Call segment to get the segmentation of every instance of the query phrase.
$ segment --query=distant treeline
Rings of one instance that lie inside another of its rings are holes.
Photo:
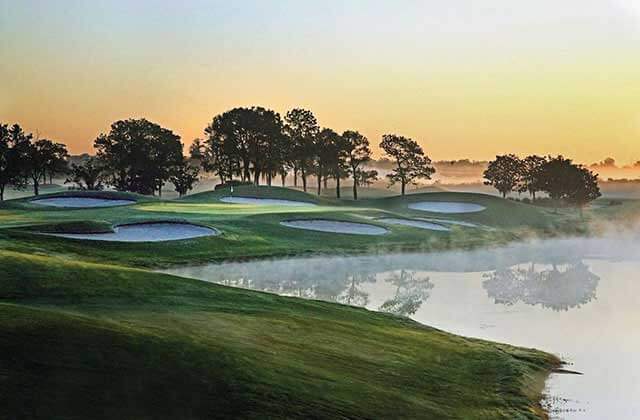
[[[557,205],[561,200],[580,208],[601,196],[598,181],[598,175],[581,165],[573,163],[571,159],[567,159],[562,156],[552,157],[544,157],[532,155],[522,159],[512,153],[507,155],[496,156],[496,159],[490,162],[484,174],[485,184],[493,186],[501,193],[503,197],[512,192],[528,192],[535,201],[537,192],[545,192]]]

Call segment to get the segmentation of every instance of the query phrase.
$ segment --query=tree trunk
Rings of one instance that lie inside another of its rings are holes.
[[[301,170],[301,175],[303,186],[303,191],[306,192],[307,192],[306,172],[305,171],[303,167]]]
[[[337,176],[336,179],[336,196],[339,200],[341,198],[340,183],[340,176]]]
[[[406,184],[405,182],[401,182],[401,196],[404,196],[405,194],[405,188]]]
[[[4,185],[0,185],[0,201],[4,201],[4,193],[5,187]]]
[[[357,194],[357,182],[355,178],[354,177],[353,188],[353,196],[354,200],[356,200],[358,199]]]
[[[257,187],[259,185],[259,181],[260,173],[258,170],[255,170],[254,173],[254,183]]]
[[[504,190],[502,193],[502,198],[505,199],[506,199],[506,194],[507,194]]]
[[[297,187],[298,185],[298,169],[294,167],[293,171],[294,183],[294,187]]]
[[[317,195],[320,196],[321,194],[322,173],[322,169],[321,165],[318,169],[317,182]]]
[[[286,175],[287,174],[281,174],[281,181],[283,189],[285,187]]]
[[[33,178],[34,184],[33,183],[34,190],[34,195],[37,196],[39,195],[39,177],[35,177]]]
[[[325,190],[327,189],[328,185],[328,176],[325,174],[323,178],[323,185]]]

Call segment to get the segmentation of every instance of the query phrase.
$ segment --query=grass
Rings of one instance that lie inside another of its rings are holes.
[[[146,271],[145,269],[224,260],[321,253],[377,253],[491,246],[536,235],[587,234],[600,222],[636,217],[640,207],[635,201],[587,210],[583,219],[575,212],[542,208],[481,194],[440,192],[342,201],[281,188],[237,187],[233,195],[309,201],[317,206],[297,207],[236,205],[218,201],[230,191],[203,192],[177,200],[162,200],[129,194],[102,192],[99,197],[134,199],[133,205],[108,208],[66,209],[39,206],[26,198],[0,203],[0,354],[0,418],[201,418],[224,417],[259,418],[543,418],[538,402],[545,377],[559,360],[542,352],[459,337],[401,318],[351,307],[237,289]],[[124,243],[75,240],[36,234],[40,232],[104,232],[119,224],[182,220],[220,229],[222,235],[189,240],[148,243]],[[457,219],[482,225],[478,228],[451,225],[451,232],[439,232],[387,224],[388,234],[375,237],[305,231],[281,226],[280,221],[295,219],[334,219],[381,225],[380,217]],[[410,210],[407,204],[423,200],[464,201],[486,205],[484,212],[455,215],[432,214]],[[68,192],[46,196],[77,195]]]
[[[458,337],[402,318],[329,303],[296,299],[227,287],[128,268],[80,262],[0,251],[0,262],[5,274],[0,285],[0,352],[8,356],[1,358],[0,417],[97,418],[202,418],[221,417],[264,418],[539,418],[540,410],[536,403],[542,379],[559,361],[542,352]]]

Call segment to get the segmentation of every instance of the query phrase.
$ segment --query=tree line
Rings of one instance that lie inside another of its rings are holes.
[[[33,187],[34,194],[38,196],[40,184],[48,180],[52,182],[53,177],[60,172],[66,171],[68,154],[66,146],[48,139],[42,139],[25,132],[18,124],[10,125],[0,123],[0,200],[4,200],[5,189],[9,186],[20,189],[25,188],[30,183]]]
[[[486,185],[491,185],[505,197],[511,192],[528,193],[535,202],[537,193],[541,192],[545,193],[554,201],[556,208],[560,202],[564,201],[581,209],[585,205],[601,196],[598,181],[598,175],[581,165],[573,163],[571,159],[561,156],[553,157],[549,156],[545,157],[534,155],[528,156],[522,159],[513,154],[497,156],[489,163],[484,175]]]
[[[311,111],[299,108],[288,111],[283,118],[275,111],[259,107],[245,108],[235,108],[214,117],[212,121],[205,129],[205,139],[195,139],[190,150],[191,157],[199,162],[205,171],[216,174],[223,184],[239,177],[241,181],[259,184],[263,178],[269,186],[279,176],[284,187],[287,175],[292,174],[294,186],[301,184],[304,191],[309,190],[308,177],[315,177],[317,195],[327,186],[328,179],[336,181],[336,195],[339,199],[341,180],[351,178],[354,200],[358,197],[358,187],[369,184],[378,178],[377,170],[366,169],[366,164],[373,158],[368,138],[356,130],[347,130],[340,134],[330,128],[322,128]],[[403,196],[407,185],[415,183],[418,178],[429,179],[435,171],[420,145],[414,140],[394,134],[387,134],[382,137],[380,147],[393,162],[393,168],[387,176],[390,185],[400,183]]]
[[[259,185],[262,180],[270,186],[274,178],[280,177],[283,186],[288,175],[292,175],[295,187],[301,182],[303,190],[307,192],[309,177],[315,177],[317,194],[327,187],[328,180],[336,180],[336,196],[340,198],[341,180],[352,179],[353,199],[358,199],[358,187],[369,185],[378,178],[378,171],[365,168],[372,157],[370,143],[366,136],[355,130],[346,130],[340,134],[329,128],[322,128],[311,111],[299,108],[291,109],[283,118],[273,110],[255,106],[246,108],[235,108],[214,117],[204,130],[205,139],[195,139],[189,150],[189,158],[184,157],[182,139],[171,130],[144,119],[130,119],[113,122],[108,133],[101,134],[92,142],[97,154],[81,163],[68,163],[69,156],[65,145],[45,139],[39,140],[28,134],[17,124],[10,126],[2,124],[0,130],[0,199],[7,185],[20,189],[31,183],[37,196],[39,183],[47,177],[51,180],[54,174],[68,174],[67,182],[75,183],[80,189],[99,190],[109,186],[119,191],[161,195],[164,184],[171,182],[180,195],[187,193],[198,180],[200,169],[218,176],[222,184],[233,181],[248,182]],[[403,196],[407,185],[415,184],[418,179],[430,179],[435,170],[419,144],[412,139],[393,134],[385,134],[379,145],[393,165],[387,177],[390,185],[400,184]]]

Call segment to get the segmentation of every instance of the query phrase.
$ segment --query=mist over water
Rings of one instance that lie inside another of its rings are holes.
[[[360,256],[331,256],[279,259],[239,263],[229,263],[171,269],[169,273],[228,285],[305,298],[327,300],[408,316],[418,321],[453,333],[541,349],[556,354],[569,363],[568,369],[579,371],[585,375],[555,374],[549,379],[546,403],[554,418],[640,418],[640,366],[634,360],[640,352],[640,285],[637,280],[640,269],[640,234],[635,230],[622,232],[612,231],[603,237],[558,239],[521,243],[499,248],[426,254],[419,253]]]

